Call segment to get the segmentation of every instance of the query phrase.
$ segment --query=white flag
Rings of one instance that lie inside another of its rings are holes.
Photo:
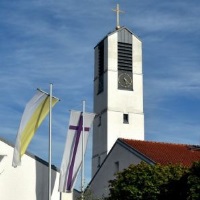
[[[23,114],[22,117],[18,132],[14,151],[13,158],[12,167],[16,167],[21,164],[21,158],[22,156],[25,152],[28,146],[36,131],[46,116],[49,112],[49,102],[50,96],[47,94],[41,91],[37,90],[37,91],[34,97],[28,102],[26,106]],[[58,101],[58,99],[53,97],[52,100],[52,108]]]
[[[62,192],[70,192],[74,185],[76,177],[81,166],[82,160],[82,144],[83,122],[83,113],[78,111],[71,111],[69,125],[66,143],[60,170],[60,178],[59,191]],[[91,113],[84,113],[84,154],[86,147],[90,128],[92,123],[95,116],[95,114]]]

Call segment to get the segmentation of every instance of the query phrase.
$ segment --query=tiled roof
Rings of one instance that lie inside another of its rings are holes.
[[[142,141],[138,140],[120,139],[120,140],[128,145],[132,148],[150,159],[156,163],[158,163],[162,165],[170,164],[182,164],[185,166],[191,166],[194,161],[200,161],[200,146],[195,146],[183,144],[163,143],[162,142]]]

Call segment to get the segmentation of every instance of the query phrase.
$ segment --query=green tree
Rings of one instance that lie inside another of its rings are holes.
[[[116,179],[110,181],[109,189],[110,193],[108,200],[153,200],[176,199],[176,200],[180,199],[182,200],[182,196],[186,193],[182,194],[180,189],[174,193],[173,187],[178,188],[180,181],[184,175],[188,174],[188,168],[180,165],[172,165],[162,166],[158,164],[154,165],[150,165],[143,162],[137,165],[131,165],[123,171],[116,174]],[[182,180],[182,185],[186,184]],[[175,198],[168,198],[171,197],[177,197]]]
[[[200,160],[199,162],[195,162],[190,169],[188,175],[186,177],[188,189],[187,194],[188,200],[200,200]]]

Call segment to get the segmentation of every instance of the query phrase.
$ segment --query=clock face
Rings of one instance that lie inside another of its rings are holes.
[[[131,74],[126,73],[128,72],[124,72],[120,74],[118,80],[119,84],[119,88],[122,89],[130,89],[128,90],[132,89],[132,79]]]

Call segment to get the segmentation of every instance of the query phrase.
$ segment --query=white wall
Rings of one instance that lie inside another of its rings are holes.
[[[137,139],[144,140],[144,124],[143,101],[143,85],[142,62],[142,44],[140,40],[133,35],[132,36],[132,43],[133,41],[132,50],[132,54],[133,60],[132,58],[133,74],[133,91],[118,90],[118,73],[117,69],[118,65],[118,56],[117,49],[118,41],[117,32],[116,32],[108,37],[108,80],[107,84],[108,90],[108,100],[107,98],[108,109],[107,114],[108,112],[107,121],[108,126],[107,131],[107,153],[111,149],[113,145],[118,138]],[[123,121],[123,114],[129,114],[129,123],[124,125]]]
[[[14,168],[12,166],[13,151],[13,147],[5,142],[0,140],[0,155],[5,155],[3,159],[0,162],[0,200],[48,200],[48,166],[44,164],[44,161],[40,162],[35,159],[36,158],[25,154],[22,158],[22,163],[20,167]],[[65,195],[64,193],[61,199],[60,194],[58,191],[59,177],[59,171],[52,169],[52,200],[70,200],[72,195]]]
[[[98,168],[98,162],[103,163],[102,162],[118,138],[135,139],[144,140],[144,123],[143,100],[143,84],[142,61],[142,42],[138,38],[131,34],[132,44],[132,48],[133,84],[133,91],[127,91],[118,89],[118,32],[116,31],[107,36],[104,40],[104,91],[98,95],[98,53],[99,55],[98,48],[95,48],[95,62],[94,85],[94,112],[101,115],[101,126],[99,126],[99,117],[95,117],[93,128],[93,147],[92,170],[92,174],[93,176]],[[123,114],[128,114],[129,118],[129,123],[123,123]]]
[[[108,156],[98,172],[97,173],[91,183],[89,187],[93,195],[99,198],[103,196],[108,196],[109,190],[108,184],[109,180],[110,180],[114,179],[114,175],[117,171],[116,170],[116,162],[119,162],[119,171],[121,171],[125,168],[127,168],[130,164],[134,164],[136,165],[140,163],[141,161],[142,160],[125,148],[120,145],[121,144],[116,143],[110,154]]]

